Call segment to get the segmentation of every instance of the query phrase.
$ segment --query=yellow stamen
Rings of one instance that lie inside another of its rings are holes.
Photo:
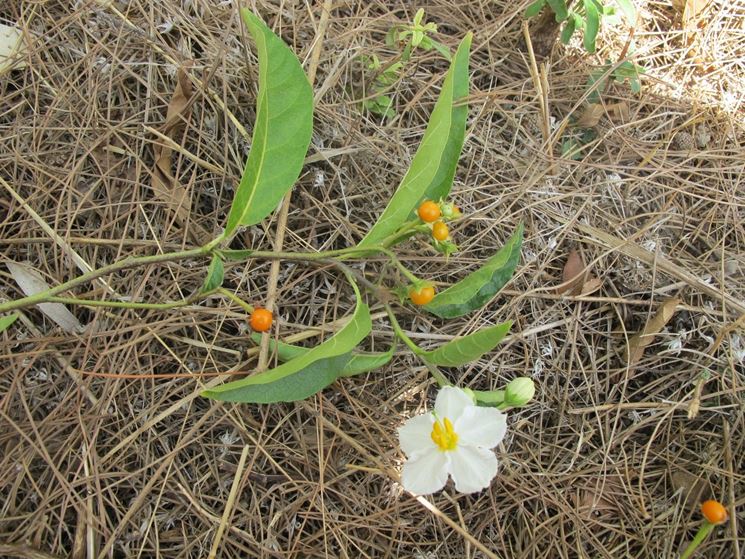
[[[441,421],[438,419],[434,422],[431,437],[434,443],[438,446],[441,451],[452,451],[457,447],[458,436],[454,431],[453,425],[448,418],[445,418]]]

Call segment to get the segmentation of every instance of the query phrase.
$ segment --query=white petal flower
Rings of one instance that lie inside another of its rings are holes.
[[[497,409],[477,407],[471,397],[463,390],[453,387],[444,387],[438,394],[433,412],[410,418],[398,430],[401,447],[408,458],[403,467],[401,478],[402,485],[407,490],[420,495],[433,493],[443,488],[447,482],[448,476],[452,477],[457,491],[465,493],[472,493],[486,488],[497,473],[498,462],[491,449],[500,443],[506,432],[506,416]]]

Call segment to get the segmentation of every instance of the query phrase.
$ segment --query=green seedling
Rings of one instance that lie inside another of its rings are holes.
[[[371,113],[390,118],[396,115],[393,99],[389,93],[394,85],[400,80],[404,68],[404,64],[408,62],[416,49],[427,51],[434,49],[441,53],[447,60],[451,60],[450,49],[432,38],[429,34],[437,31],[437,25],[433,23],[423,23],[424,9],[419,9],[416,13],[412,24],[393,26],[386,35],[386,44],[391,47],[400,48],[401,52],[397,58],[387,63],[382,63],[377,55],[364,55],[360,58],[367,70],[373,74],[374,78],[365,98],[362,102],[362,106]]]
[[[600,0],[583,0],[577,3],[568,2],[564,0],[536,0],[525,9],[524,18],[529,19],[535,17],[546,8],[550,9],[555,15],[556,23],[562,23],[561,40],[564,44],[568,44],[575,32],[579,31],[583,32],[583,43],[587,52],[594,53],[596,49],[596,41],[601,25],[602,19],[616,16],[616,8],[612,6],[607,6]],[[629,22],[633,25],[636,21],[636,10],[631,0],[615,0]]]

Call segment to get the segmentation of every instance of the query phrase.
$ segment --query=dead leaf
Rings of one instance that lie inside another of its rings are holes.
[[[630,121],[630,112],[629,105],[625,101],[621,101],[621,102],[610,104],[605,107],[612,121],[622,123],[626,123]]]
[[[30,266],[10,261],[6,264],[13,278],[24,293],[28,296],[50,289],[50,287],[39,272]],[[42,303],[37,305],[40,310],[66,332],[80,332],[84,329],[82,325],[78,320],[63,304],[57,303]]]
[[[712,493],[706,480],[696,476],[684,470],[678,470],[672,473],[671,478],[673,488],[677,491],[681,491],[685,498],[686,503],[689,508],[697,509],[705,490],[707,494]]]
[[[20,56],[24,50],[24,46],[23,35],[20,29],[14,26],[5,25],[0,23],[0,75],[12,69],[17,69],[25,67],[25,62]]]
[[[578,120],[575,124],[577,127],[586,128],[591,128],[596,126],[605,113],[604,107],[600,104],[589,104],[586,108]]]
[[[703,29],[706,25],[706,20],[702,15],[712,0],[684,0],[681,4],[682,9],[681,26],[684,33],[684,41],[686,46],[690,47],[686,54],[688,58],[698,59],[698,54],[700,38],[699,28]],[[700,66],[704,61],[696,61]]]
[[[642,330],[629,339],[627,350],[628,365],[632,366],[638,362],[643,355],[645,349],[663,329],[673,316],[680,301],[678,298],[671,298],[663,301],[654,316],[649,319]]]
[[[618,511],[618,507],[611,501],[605,498],[593,490],[584,490],[574,496],[575,505],[579,513],[587,518],[603,515],[603,513],[613,513]]]
[[[154,153],[155,165],[152,176],[152,187],[156,196],[163,201],[182,219],[187,219],[191,211],[191,202],[186,190],[171,173],[173,150],[167,146],[155,144],[153,149]],[[183,121],[189,118],[190,107],[189,100],[192,94],[192,84],[183,68],[179,68],[177,76],[177,84],[167,110],[166,120],[162,132],[177,142],[183,129]]]
[[[558,294],[564,294],[575,295],[581,292],[582,287],[584,283],[585,265],[581,255],[576,249],[572,249],[563,270],[562,278],[562,282],[556,290]]]
[[[691,30],[695,28],[698,19],[711,2],[711,0],[684,0],[682,12],[682,25],[684,30]]]
[[[602,280],[594,276],[590,275],[584,283],[581,288],[580,295],[587,296],[599,290],[602,285]]]

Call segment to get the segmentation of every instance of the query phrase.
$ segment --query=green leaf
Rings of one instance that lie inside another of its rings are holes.
[[[597,35],[599,31],[600,21],[598,10],[596,6],[592,0],[584,0],[586,23],[584,35],[584,45],[587,52],[594,53],[596,48],[595,44]]]
[[[304,399],[324,389],[336,380],[351,357],[350,352],[344,354],[316,360],[290,375],[271,382],[256,384],[247,384],[224,393],[217,393],[217,389],[205,391],[201,395],[218,400],[246,403],[267,404],[271,403],[296,401]],[[219,388],[223,388],[236,383],[230,383]]]
[[[561,34],[561,40],[563,44],[568,44],[571,39],[571,37],[574,33],[576,26],[576,20],[573,18],[569,18],[565,24]]]
[[[389,350],[383,353],[377,352],[353,352],[351,358],[343,368],[341,377],[350,377],[379,369],[388,363],[392,359],[397,345],[393,344]]]
[[[423,8],[419,8],[415,14],[413,21],[414,26],[418,26],[421,25],[421,22],[424,16],[424,10]]]
[[[536,0],[531,4],[527,7],[524,13],[524,18],[527,19],[533,18],[539,14],[546,4],[546,0]]]
[[[390,47],[394,46],[394,44],[398,41],[398,37],[399,31],[398,27],[395,26],[390,28],[385,37],[385,44]]]
[[[277,354],[277,357],[280,362],[286,362],[299,357],[305,354],[312,349],[287,343],[270,338],[269,341],[269,347],[272,352]],[[259,333],[252,333],[251,338],[257,345],[261,343],[263,335]]]
[[[452,59],[452,54],[449,48],[445,45],[433,39],[431,41],[433,48],[443,56],[446,60],[451,61]]]
[[[424,35],[422,31],[418,30],[413,30],[411,43],[413,47],[418,47],[422,41],[424,37]]]
[[[435,297],[424,309],[442,318],[452,318],[464,315],[484,305],[505,285],[512,275],[518,263],[523,235],[523,227],[521,223],[503,248],[480,268],[449,288],[439,293]]]
[[[511,320],[499,325],[482,329],[469,335],[455,339],[432,351],[425,352],[419,355],[431,364],[441,366],[454,367],[466,364],[479,358],[494,349],[507,333],[512,325]]]
[[[427,51],[431,49],[432,47],[432,39],[428,36],[425,34],[422,38],[421,42],[418,46],[423,50]]]
[[[572,138],[572,139],[563,140],[561,148],[562,152],[562,156],[574,160],[579,160],[583,158],[582,152],[584,148],[577,140]]]
[[[254,403],[286,402],[300,400],[326,387],[342,374],[344,367],[351,357],[351,350],[368,335],[372,328],[370,312],[368,306],[362,302],[357,285],[353,284],[357,301],[356,308],[350,320],[342,329],[329,339],[299,356],[273,369],[205,391],[202,396],[224,401]]]
[[[212,257],[206,277],[200,291],[205,294],[218,288],[222,285],[224,277],[224,266],[222,261],[219,256],[215,254]]]
[[[631,0],[616,0],[616,2],[619,6],[623,12],[629,23],[633,25],[636,21],[636,10],[635,6]]]
[[[469,52],[472,36],[469,32],[460,44],[445,78],[442,89],[421,142],[410,167],[380,218],[358,245],[362,247],[374,245],[396,232],[398,228],[412,216],[412,212],[421,200],[426,199],[438,200],[447,196],[450,190],[465,136],[466,117],[468,110],[465,104],[453,105],[466,97],[468,93],[468,68]]]
[[[12,314],[0,317],[0,333],[7,329],[11,325],[12,325],[19,316],[18,314]]]
[[[341,371],[339,377],[348,377],[379,369],[390,361],[396,349],[396,345],[394,343],[389,350],[385,352],[353,352],[350,358]],[[269,344],[270,349],[277,354],[279,361],[284,362],[301,356],[311,350],[308,348],[302,347],[271,339],[270,338]],[[257,344],[261,342],[261,334],[253,333],[250,338]]]
[[[606,75],[607,67],[602,67],[592,72],[588,78],[587,89],[589,90],[588,97],[588,102],[592,104],[600,103],[600,97],[601,93],[606,87],[608,78]]]
[[[298,178],[311,139],[313,115],[313,97],[311,87],[296,56],[261,20],[245,8],[240,11],[248,29],[256,43],[259,62],[259,86],[256,115],[251,147],[240,183],[236,191],[225,229],[225,236],[231,235],[239,225],[252,225],[261,221],[275,209],[282,198]]]
[[[558,22],[564,21],[568,16],[568,9],[565,0],[547,0],[549,5],[556,15],[555,20]]]

